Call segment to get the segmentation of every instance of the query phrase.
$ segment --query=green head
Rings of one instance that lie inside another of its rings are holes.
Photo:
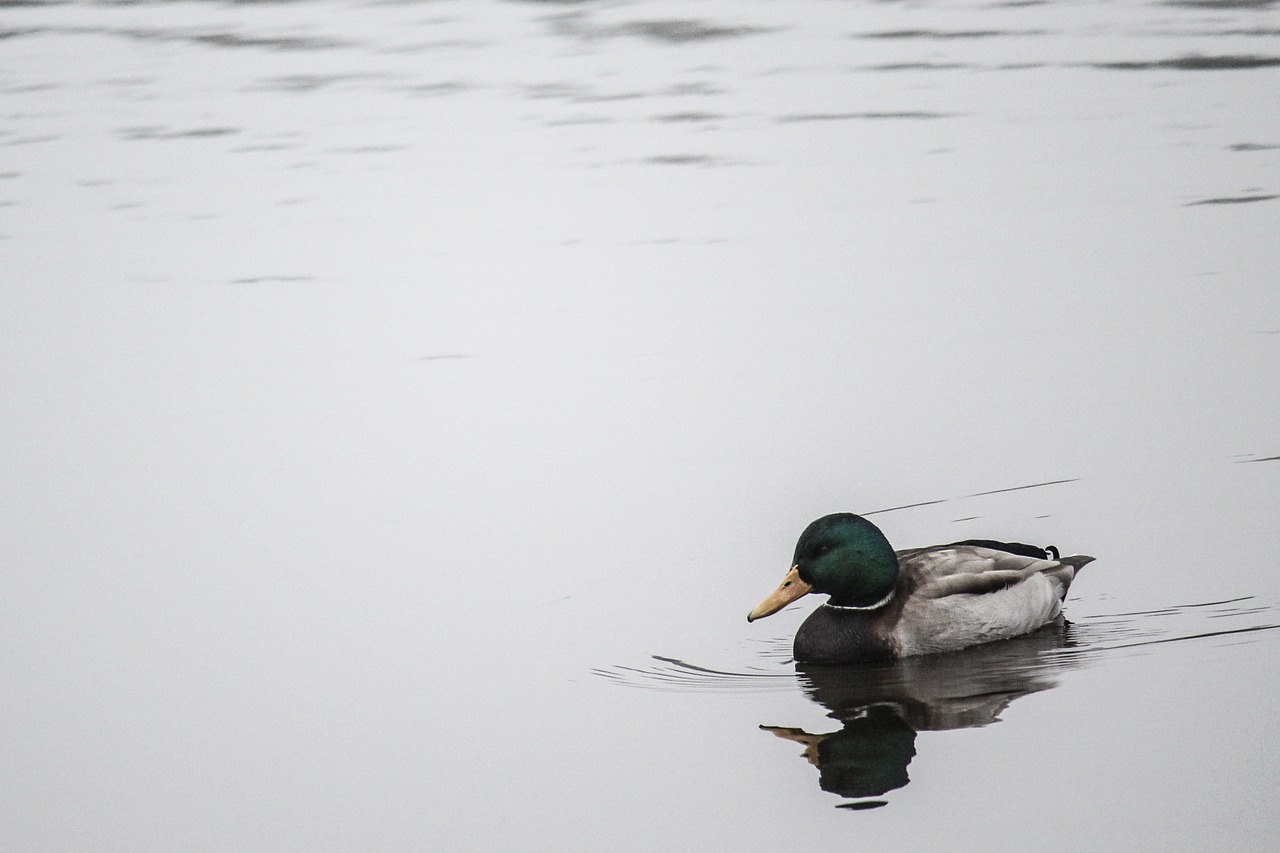
[[[814,591],[830,594],[831,605],[865,607],[881,600],[892,591],[898,576],[898,561],[890,543],[876,526],[860,516],[849,513],[840,513],[825,516],[811,523],[801,535],[797,543],[793,560],[801,580],[812,586]]]

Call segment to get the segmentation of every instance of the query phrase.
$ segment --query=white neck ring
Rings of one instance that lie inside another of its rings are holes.
[[[823,606],[833,609],[844,611],[870,611],[878,609],[888,604],[894,598],[895,590],[891,589],[888,594],[878,601],[870,605],[864,606],[854,606],[836,605],[828,603]]]

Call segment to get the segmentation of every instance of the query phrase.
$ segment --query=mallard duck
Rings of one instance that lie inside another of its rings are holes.
[[[1029,633],[1055,619],[1076,572],[1095,558],[1080,555],[1060,557],[1056,549],[988,540],[972,540],[895,552],[882,532],[870,521],[849,512],[822,516],[807,527],[797,542],[792,566],[777,589],[748,614],[748,622],[770,615],[809,592],[827,593],[831,599],[812,613],[800,627],[793,643],[796,661],[844,663],[889,659],[954,650]]]

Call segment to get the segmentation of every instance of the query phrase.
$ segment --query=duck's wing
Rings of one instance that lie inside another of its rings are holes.
[[[1052,581],[1060,600],[1064,597],[1078,570],[1093,558],[1080,555],[1053,559],[1040,558],[979,545],[958,544],[898,552],[900,570],[912,583],[916,595],[932,599],[964,594],[977,595],[1000,592],[1039,575]]]
[[[908,592],[894,634],[894,642],[904,655],[946,651],[1031,632],[1059,615],[1062,602],[1077,570],[1093,558],[1081,556],[1044,559],[976,545],[961,544],[899,552],[900,575]]]

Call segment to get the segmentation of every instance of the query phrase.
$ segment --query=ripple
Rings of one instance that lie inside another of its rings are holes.
[[[656,121],[671,123],[699,123],[719,120],[723,118],[722,114],[706,112],[689,111],[662,115],[654,117]]]
[[[1280,616],[1275,605],[1263,603],[1251,595],[1224,600],[1171,606],[1163,608],[1092,616],[1074,623],[1073,627],[1079,647],[1075,653],[1094,657],[1124,650],[1128,651],[1172,643],[1273,631],[1280,627]],[[1208,620],[1228,620],[1232,623],[1224,627],[1219,621],[1210,624]]]
[[[1034,681],[1037,690],[1054,686],[1054,682],[1040,680],[1055,672],[1101,661],[1111,656],[1144,653],[1167,644],[1264,635],[1280,629],[1280,607],[1250,596],[1088,616],[1075,621],[1061,620],[1031,634],[944,654],[907,658],[902,661],[820,668],[815,671],[862,673],[859,677],[876,681],[881,687],[928,683],[935,686],[941,677],[951,678],[964,669],[989,678],[999,674]],[[812,685],[813,671],[795,663],[790,654],[790,638],[780,637],[753,642],[754,648],[739,653],[750,660],[730,665],[698,664],[677,656],[653,655],[646,664],[618,664],[593,668],[590,673],[613,684],[636,688],[685,692],[727,691],[754,692],[788,691]]]
[[[249,36],[234,32],[191,32],[145,29],[102,30],[106,34],[144,41],[183,42],[221,48],[262,49],[278,51],[311,51],[350,46],[350,42],[326,38],[287,36]]]
[[[647,158],[644,162],[657,165],[693,166],[707,166],[714,165],[721,161],[717,158],[708,155],[690,154],[670,154],[666,155],[657,155]]]
[[[1089,63],[1090,67],[1107,70],[1179,70],[1196,71],[1219,70],[1242,70],[1280,66],[1280,57],[1251,55],[1223,55],[1213,56],[1192,55],[1168,59],[1148,61],[1127,61],[1100,63]]]
[[[973,493],[966,497],[975,497],[998,494],[1029,489],[1039,488],[1056,485],[1078,482],[1079,478],[1062,479],[1042,482]]]
[[[1270,194],[1250,194],[1246,195],[1227,197],[1217,197],[1188,202],[1185,206],[1219,205],[1248,203],[1274,200],[1280,197],[1280,195]]]
[[[311,93],[338,85],[354,83],[364,83],[374,80],[387,80],[387,75],[354,73],[348,74],[336,74],[300,74],[275,76],[262,79],[255,86],[263,90],[302,94]]]
[[[940,30],[912,29],[859,33],[853,34],[850,38],[893,40],[925,39],[936,40],[953,40],[962,39],[966,40],[1015,36],[1034,36],[1045,35],[1047,31],[1039,30],[1011,31],[997,30],[960,30],[956,31]]]
[[[311,282],[316,280],[314,276],[304,275],[264,275],[262,276],[248,277],[232,280],[230,284],[239,285],[280,284],[302,283]]]
[[[119,129],[118,133],[123,140],[129,141],[152,140],[191,139],[209,138],[233,135],[241,132],[239,128],[221,127],[209,127],[172,130],[157,126],[144,126]]]
[[[622,35],[631,35],[674,44],[736,38],[770,31],[765,28],[746,26],[720,26],[696,20],[651,20],[629,22],[612,28],[612,32]]]
[[[636,20],[612,25],[597,25],[586,14],[574,12],[555,16],[549,22],[555,34],[589,41],[621,37],[636,37],[672,45],[682,45],[729,39],[735,39],[758,34],[773,32],[773,28],[742,25],[734,26],[718,24],[696,19],[666,19]]]
[[[955,114],[926,111],[888,111],[884,112],[871,111],[865,112],[794,114],[777,117],[775,121],[779,123],[795,123],[837,121],[858,120],[879,120],[894,119],[923,120],[949,118]]]
[[[1279,0],[1166,0],[1166,5],[1178,7],[1186,7],[1218,10],[1239,9],[1259,10],[1267,9],[1276,4]]]
[[[924,62],[900,62],[862,66],[862,70],[891,72],[896,71],[944,71],[973,69],[978,66],[962,63]]]
[[[880,514],[908,509],[941,504],[953,500],[961,500],[978,497],[982,497],[1035,488],[1041,488],[1078,482],[1080,478],[1067,478],[982,491],[955,498],[934,499],[862,512],[858,514],[865,516]]]
[[[645,666],[617,665],[591,669],[592,674],[622,686],[682,692],[696,692],[728,690],[758,692],[795,689],[801,681],[795,672],[747,668],[740,670],[719,669],[690,663],[678,658],[654,655],[650,659],[655,663]]]
[[[149,28],[116,28],[67,25],[59,25],[0,31],[0,38],[39,35],[80,35],[105,36],[143,42],[185,43],[218,48],[249,49],[276,51],[314,51],[353,46],[351,42],[337,39],[302,36],[280,35],[246,35],[231,31],[173,30]]]

